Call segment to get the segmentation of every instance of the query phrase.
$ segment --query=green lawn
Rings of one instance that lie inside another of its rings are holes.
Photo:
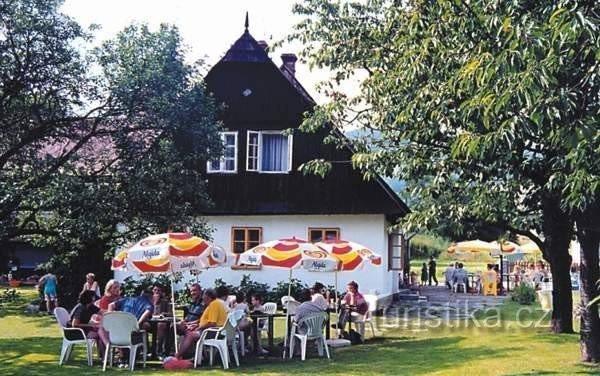
[[[312,356],[304,362],[297,359],[285,361],[280,359],[254,360],[244,357],[240,368],[234,368],[227,373],[278,375],[291,374],[314,374],[323,373],[344,375],[399,374],[424,375],[482,375],[599,374],[600,369],[583,365],[578,362],[579,356],[578,335],[554,335],[547,332],[547,328],[520,328],[515,319],[520,306],[507,302],[499,311],[478,315],[476,321],[463,322],[457,327],[445,327],[420,331],[397,328],[380,331],[377,339],[370,339],[363,345],[334,350],[330,361]],[[25,299],[16,304],[4,305],[0,310],[0,375],[103,375],[97,361],[93,367],[86,366],[83,351],[75,351],[74,358],[62,367],[57,364],[60,347],[60,333],[54,320],[49,316],[23,314]],[[169,373],[159,368],[159,363],[151,363],[147,369],[136,368],[136,373],[152,375],[164,375]],[[217,367],[211,368],[203,366],[203,372],[214,374],[226,373]],[[499,324],[495,329],[476,328],[476,324],[481,325],[487,321],[490,325]],[[534,322],[540,319],[541,312],[523,316]],[[127,373],[130,371],[112,368],[109,373]],[[26,297],[34,296],[32,290],[21,290]],[[380,321],[387,329],[394,320]],[[196,371],[183,371],[179,373],[191,373]],[[280,321],[277,329],[282,330]]]

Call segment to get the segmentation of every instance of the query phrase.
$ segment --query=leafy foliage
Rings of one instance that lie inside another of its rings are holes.
[[[526,284],[522,283],[513,289],[510,296],[512,300],[522,305],[531,305],[536,299],[536,293],[534,289],[530,286]]]
[[[56,254],[48,266],[60,277],[59,292],[64,303],[74,301],[87,272],[94,271],[102,284],[108,278],[109,268],[104,256],[127,243],[152,233],[174,230],[187,230],[210,238],[210,231],[197,214],[210,206],[203,169],[207,160],[220,155],[222,146],[218,133],[221,125],[217,118],[218,107],[204,88],[197,65],[186,64],[179,31],[173,26],[163,25],[156,31],[150,31],[146,25],[131,25],[111,40],[94,49],[86,48],[92,36],[59,10],[60,1],[25,0],[17,1],[1,0],[0,8],[0,136],[4,142],[0,146],[0,244],[10,247],[11,242],[27,242],[55,250]]]
[[[333,126],[332,138],[349,125],[363,131],[362,141],[354,142],[353,165],[363,171],[366,179],[376,173],[405,181],[416,202],[400,224],[407,231],[431,230],[454,238],[473,237],[484,230],[494,239],[506,232],[526,235],[542,246],[545,256],[552,264],[556,292],[563,300],[553,312],[553,320],[561,317],[565,331],[572,331],[570,290],[566,284],[570,259],[567,250],[574,226],[574,218],[596,200],[600,185],[600,133],[598,127],[600,77],[598,73],[600,5],[592,1],[425,1],[374,0],[363,2],[331,2],[324,0],[308,0],[294,8],[303,18],[291,37],[307,45],[302,56],[313,66],[329,68],[333,75],[321,88],[332,100],[316,109],[304,122],[303,128],[310,132],[326,122]],[[351,80],[359,81],[359,93],[346,93],[340,83]],[[319,173],[323,173],[322,162],[304,165]]]

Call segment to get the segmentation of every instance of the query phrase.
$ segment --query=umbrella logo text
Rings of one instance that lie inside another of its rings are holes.
[[[196,266],[197,266],[195,261],[189,261],[181,263],[180,268],[183,269],[190,269]]]
[[[160,255],[160,249],[158,248],[152,248],[154,249],[144,250],[143,253],[143,257],[147,259],[152,259],[150,258],[156,257]]]

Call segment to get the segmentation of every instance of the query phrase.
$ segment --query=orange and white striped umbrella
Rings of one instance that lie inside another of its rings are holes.
[[[293,238],[289,239],[282,239],[266,242],[250,249],[241,254],[239,260],[240,264],[283,268],[290,269],[300,268],[311,271],[335,271],[338,266],[338,260],[330,256],[327,252],[311,243],[300,239]]]
[[[354,242],[343,240],[333,239],[335,240],[325,240],[314,244],[329,253],[333,257],[340,261],[340,271],[350,271],[358,269],[366,262],[374,266],[380,266],[382,262],[382,257],[363,245]]]
[[[124,270],[132,268],[142,273],[152,273],[179,272],[197,270],[218,266],[227,262],[227,256],[224,250],[201,238],[187,233],[165,233],[147,237],[118,253],[112,260],[112,270]]]

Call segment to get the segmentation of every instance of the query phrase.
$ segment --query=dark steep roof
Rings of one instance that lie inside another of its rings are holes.
[[[266,52],[249,33],[247,29],[243,34],[232,46],[221,60],[223,62],[248,62],[265,63],[270,61],[270,60]]]
[[[305,112],[312,111],[315,103],[289,70],[284,67],[278,68],[247,29],[225,55],[209,72],[206,77],[207,86],[218,101],[226,104],[222,118],[228,131],[238,131],[238,172],[234,174],[208,174],[209,193],[215,204],[207,214],[238,215],[275,214],[385,214],[394,218],[407,214],[408,208],[380,177],[370,181],[364,181],[360,172],[352,168],[350,162],[351,150],[323,144],[323,140],[329,133],[329,128],[325,127],[315,133],[308,134],[297,130],[303,119]],[[294,128],[292,159],[292,170],[287,174],[264,174],[246,171],[246,139],[248,130],[283,130]],[[296,170],[301,164],[316,158],[347,162],[335,163],[330,173],[324,178],[311,175],[304,175]]]

